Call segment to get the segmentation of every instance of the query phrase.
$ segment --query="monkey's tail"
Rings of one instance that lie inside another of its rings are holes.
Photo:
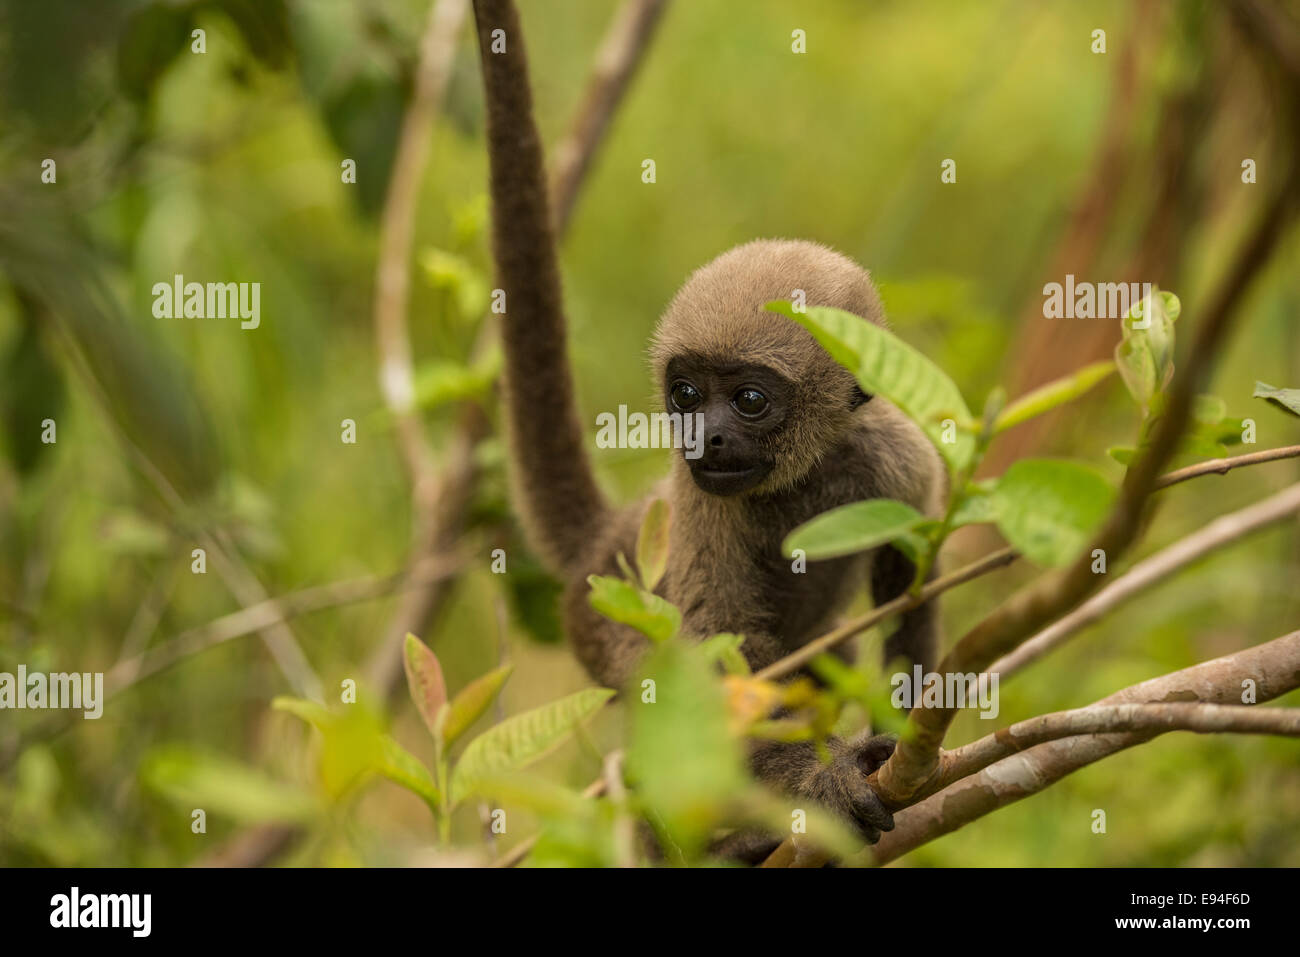
[[[608,520],[608,507],[599,490],[586,455],[568,362],[561,284],[540,139],[533,117],[526,56],[517,10],[511,0],[473,0],[485,88],[492,213],[492,243],[498,279],[506,298],[502,319],[505,360],[504,393],[512,454],[512,481],[530,543],[554,569],[569,571],[580,561]]]

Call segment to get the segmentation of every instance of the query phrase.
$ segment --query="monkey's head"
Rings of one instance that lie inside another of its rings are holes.
[[[868,273],[850,259],[822,245],[804,241],[759,240],[733,248],[696,271],[675,296],[659,322],[651,348],[652,366],[668,413],[702,414],[701,455],[685,459],[698,488],[721,496],[769,492],[791,487],[814,468],[851,427],[858,409],[869,400],[850,373],[832,359],[807,330],[787,318],[764,309],[766,301],[794,299],[802,289],[807,305],[834,306],[884,325],[883,307]]]

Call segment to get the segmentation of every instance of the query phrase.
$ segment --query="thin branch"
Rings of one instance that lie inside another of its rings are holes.
[[[430,559],[400,573],[386,576],[369,576],[310,587],[259,602],[186,631],[146,652],[123,657],[105,675],[105,699],[110,698],[188,658],[231,640],[300,615],[332,607],[364,601],[423,586],[430,579],[447,579],[459,571],[462,562],[457,556],[443,556]],[[0,739],[0,772],[8,768],[20,753],[33,742],[58,735],[73,725],[74,711],[53,711],[34,725]],[[264,846],[254,840],[246,846]],[[274,842],[266,842],[265,846],[276,846]]]
[[[1144,742],[1160,734],[1157,729],[1070,737],[1038,745],[995,763],[895,814],[895,829],[883,835],[878,844],[864,852],[864,859],[883,864],[1004,806],[1042,790],[1076,770],[1116,752]],[[1194,700],[1207,703],[1239,705],[1247,688],[1254,692],[1254,700],[1264,703],[1300,687],[1300,630],[1278,639],[1126,688],[1099,701],[1097,705]]]
[[[420,45],[413,96],[405,111],[382,214],[375,284],[374,317],[381,392],[394,422],[398,446],[411,481],[412,537],[409,554],[412,564],[436,552],[449,538],[443,516],[450,499],[467,496],[473,480],[456,485],[463,473],[473,474],[472,447],[463,449],[466,430],[454,441],[447,468],[441,476],[419,412],[415,405],[414,372],[408,329],[409,270],[418,192],[430,151],[432,126],[443,101],[455,58],[456,41],[468,13],[468,0],[436,0],[430,10]],[[388,689],[394,685],[399,657],[393,653],[408,632],[421,632],[444,584],[439,580],[404,596],[367,671],[370,681]]]
[[[1234,468],[1296,457],[1300,457],[1300,444],[1286,447],[1270,449],[1239,456],[1214,459],[1194,464],[1166,474],[1157,482],[1156,489],[1162,489],[1202,475],[1211,474],[1225,475]]]
[[[756,677],[771,680],[787,676],[805,665],[814,658],[893,615],[910,610],[934,595],[1011,563],[1020,555],[1014,548],[1004,548],[928,584],[919,598],[907,595],[901,596],[817,638],[759,672]],[[1233,458],[1218,459],[1166,474],[1156,484],[1156,489],[1162,489],[1200,475],[1216,473],[1223,474],[1233,469],[1300,455],[1300,446],[1261,451]]]
[[[114,416],[104,388],[74,337],[59,326],[74,366],[80,374],[103,417],[136,465],[171,511],[179,524],[189,526],[188,518],[192,510],[166,476],[131,438]],[[299,695],[317,701],[323,700],[323,686],[292,632],[284,622],[267,624],[261,631],[262,640],[288,683]],[[202,527],[187,527],[213,562],[227,589],[242,606],[267,600],[269,594],[233,547],[228,552],[220,540]]]
[[[1072,611],[988,666],[986,671],[997,674],[1003,679],[1023,668],[1126,601],[1214,551],[1300,511],[1300,484],[1295,484],[1264,500],[1224,516],[1141,562]],[[1208,474],[1215,470],[1207,470],[1197,474]]]
[[[144,653],[118,662],[105,676],[105,697],[109,698],[136,683],[193,656],[235,638],[255,632],[308,612],[367,600],[447,579],[458,571],[462,564],[457,558],[439,557],[425,561],[398,575],[364,577],[309,588],[252,604],[198,627],[186,630],[171,640]]]
[[[931,793],[981,771],[997,761],[1040,744],[1073,736],[1122,732],[1163,732],[1180,730],[1198,733],[1253,733],[1300,737],[1300,708],[1257,708],[1244,706],[1181,702],[1098,705],[1042,715],[1014,724],[962,747],[943,752],[939,784]]]
[[[636,866],[635,847],[635,828],[633,819],[629,814],[624,804],[627,794],[623,779],[623,751],[619,749],[610,752],[603,760],[603,773],[606,786],[605,790],[609,795],[615,807],[616,816],[613,826],[614,859],[617,867],[628,868]]]
[[[925,585],[919,596],[904,594],[862,615],[807,643],[796,650],[756,673],[758,679],[773,680],[785,677],[797,671],[819,655],[892,616],[912,609],[944,591],[1009,565],[1019,557],[1017,550],[1007,547],[970,563],[957,571],[934,580]]]
[[[568,134],[553,152],[552,206],[556,232],[562,234],[567,227],[579,188],[606,132],[609,123],[642,59],[666,5],[666,0],[627,0],[616,13],[597,51],[578,112]]]

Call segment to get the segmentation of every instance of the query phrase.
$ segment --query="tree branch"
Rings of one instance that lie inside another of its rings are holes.
[[[1224,516],[1141,562],[1079,606],[988,666],[986,670],[1004,679],[1042,656],[1135,595],[1212,552],[1300,511],[1300,484],[1295,484],[1262,501]],[[1197,474],[1207,474],[1213,470],[1207,470]]]
[[[553,216],[557,233],[562,234],[566,230],[579,188],[591,162],[604,138],[608,125],[628,86],[666,6],[666,0],[627,0],[616,13],[597,51],[578,112],[566,138],[556,148],[553,155],[554,169],[551,192]]]
[[[442,517],[464,512],[456,492],[467,498],[473,480],[461,481],[463,472],[472,475],[472,443],[466,448],[464,430],[453,444],[446,469],[441,475],[415,402],[414,373],[408,328],[409,272],[418,190],[428,160],[433,123],[443,100],[455,58],[456,41],[468,14],[468,0],[436,0],[430,10],[420,45],[413,95],[404,115],[382,213],[375,283],[374,321],[381,391],[388,411],[393,416],[398,447],[411,481],[412,533],[409,562],[414,563],[450,544],[448,538],[460,529]],[[444,585],[443,578],[405,594],[366,673],[371,682],[391,688],[400,658],[393,653],[408,632],[421,631]]]
[[[984,769],[997,761],[1043,743],[1073,736],[1122,732],[1163,732],[1180,730],[1202,733],[1256,733],[1300,737],[1300,708],[1259,708],[1231,705],[1180,702],[1104,704],[1042,715],[1017,723],[964,746],[942,753],[939,783],[932,793]]]
[[[879,843],[863,852],[863,860],[883,864],[1004,806],[1042,790],[1076,770],[1116,752],[1157,737],[1160,729],[1078,736],[1041,744],[997,762],[895,814],[895,829],[883,835]],[[1134,685],[1100,700],[1097,705],[1195,700],[1208,703],[1237,705],[1242,699],[1244,688],[1252,687],[1257,701],[1267,701],[1300,687],[1300,630],[1266,643]]]
[[[1190,479],[1208,474],[1225,475],[1234,468],[1296,457],[1300,457],[1300,445],[1270,449],[1239,456],[1214,459],[1194,464],[1166,474],[1156,484],[1156,489],[1163,489]]]

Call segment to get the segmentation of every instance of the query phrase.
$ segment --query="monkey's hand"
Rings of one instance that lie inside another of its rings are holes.
[[[756,749],[752,758],[756,775],[798,795],[807,797],[852,823],[866,842],[873,844],[879,840],[881,832],[894,829],[893,816],[867,784],[867,777],[881,766],[893,752],[896,741],[895,736],[864,733],[849,741],[833,738],[827,742],[833,760],[827,765],[818,758],[811,744],[784,745],[769,743]]]

